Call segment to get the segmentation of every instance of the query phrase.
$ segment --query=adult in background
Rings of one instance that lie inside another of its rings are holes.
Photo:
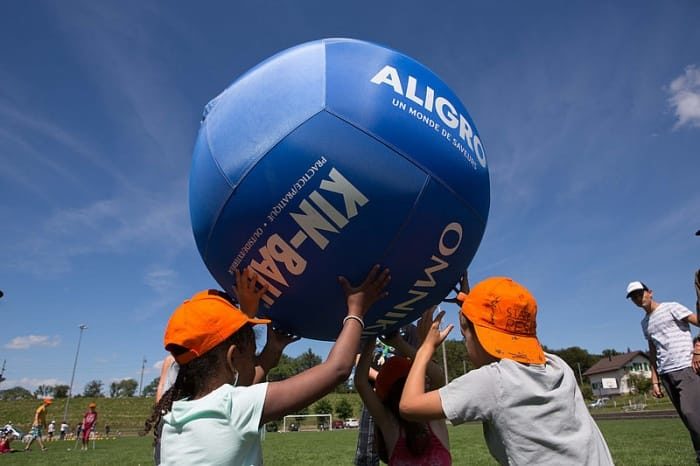
[[[652,378],[652,392],[654,397],[659,398],[663,397],[661,386],[662,383],[680,417],[689,431],[696,454],[696,462],[700,465],[700,375],[700,352],[694,351],[694,344],[688,324],[700,326],[698,316],[681,304],[674,302],[656,302],[653,298],[653,291],[640,281],[632,281],[627,287],[627,297],[636,305],[644,310],[646,314],[641,322],[643,334],[648,341]]]
[[[49,424],[47,429],[48,435],[48,440],[46,441],[50,442],[54,440],[54,437],[56,426],[55,420],[52,420]]]
[[[63,420],[60,426],[59,432],[59,436],[60,440],[65,440],[69,430],[69,426],[67,422]]]
[[[46,419],[47,409],[52,403],[52,399],[48,398],[44,398],[43,403],[35,410],[35,412],[30,433],[31,437],[24,451],[29,451],[34,440],[37,440],[40,446],[42,451],[46,450],[42,440],[42,433],[43,429],[46,429],[47,425]]]

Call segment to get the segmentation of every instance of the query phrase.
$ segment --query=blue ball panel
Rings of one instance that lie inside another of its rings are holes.
[[[439,183],[430,180],[406,223],[383,258],[383,262],[392,266],[392,282],[389,297],[372,308],[365,319],[369,324],[366,330],[380,334],[389,332],[415,320],[425,310],[440,303],[458,281],[475,254],[484,231],[484,226],[480,218],[467,206]]]
[[[209,214],[228,200],[228,196],[222,196],[217,191],[215,179],[222,174],[233,189],[261,157],[289,133],[309,118],[323,109],[325,105],[325,53],[323,45],[319,42],[290,49],[271,58],[247,72],[208,104],[194,151],[190,181],[190,207],[194,231],[200,253],[204,255],[202,242],[209,236],[214,220]],[[209,160],[199,161],[199,157],[210,158],[214,154],[214,166]],[[214,183],[210,193],[210,183]]]
[[[189,185],[190,211],[191,222],[197,246],[200,254],[203,258],[207,256],[207,250],[210,232],[216,222],[221,209],[224,203],[228,198],[232,189],[220,170],[210,151],[203,132],[200,132],[196,141],[191,169]]]
[[[299,275],[289,272],[283,261],[274,261],[274,270],[256,270],[281,292],[268,309],[261,309],[260,314],[273,318],[277,326],[309,338],[331,340],[336,337],[346,310],[344,295],[337,281],[337,275],[344,274],[355,284],[359,283],[373,264],[380,261],[406,220],[427,180],[426,175],[386,146],[326,112],[321,112],[298,128],[266,155],[247,175],[225,207],[210,239],[209,254],[205,260],[212,274],[227,292],[232,290],[234,279],[232,264],[241,269],[254,261],[263,263],[264,253],[259,250],[268,244],[270,236],[277,234],[288,249],[294,236],[302,230],[290,213],[301,213],[300,203],[305,200],[336,232],[318,231],[319,235],[329,242],[322,247],[309,236],[297,247],[289,249],[288,257],[295,253],[305,261],[304,271]],[[322,188],[321,180],[329,180],[331,170],[336,170],[356,188],[369,202],[357,207],[357,214],[350,218],[342,195]],[[276,215],[276,207],[318,160],[326,161],[301,187]],[[314,199],[314,191],[336,209],[348,222],[340,227],[334,223]],[[252,237],[254,244],[246,248],[246,244]],[[280,283],[275,277],[284,279],[286,285]],[[299,320],[299,312],[303,312],[304,318]]]
[[[474,149],[480,147],[476,126],[458,97],[429,69],[407,56],[389,49],[365,42],[350,40],[327,40],[326,44],[327,80],[327,109],[383,141],[420,166],[472,206],[485,225],[490,202],[488,170],[483,152],[476,153]],[[473,137],[462,137],[459,130],[466,135],[468,127]],[[456,129],[449,127],[450,120],[457,125]],[[378,84],[371,81],[379,74],[382,79],[377,78]],[[441,119],[440,112],[449,120]],[[430,98],[428,88],[432,89]]]

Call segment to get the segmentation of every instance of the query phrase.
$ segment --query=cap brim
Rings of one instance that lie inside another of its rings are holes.
[[[493,356],[502,359],[511,359],[519,362],[533,364],[544,364],[546,361],[544,353],[537,337],[532,337],[508,334],[500,331],[474,324],[475,330],[479,339],[479,342],[486,351]]]
[[[260,318],[248,318],[248,322],[254,325],[261,324],[267,324],[271,323],[271,320],[270,319]]]

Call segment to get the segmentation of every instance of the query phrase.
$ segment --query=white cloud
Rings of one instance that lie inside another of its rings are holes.
[[[63,384],[67,384],[68,383],[60,379],[52,378],[43,379],[35,378],[31,378],[26,377],[18,379],[8,379],[3,382],[3,389],[20,386],[30,391],[34,391],[37,387],[41,385],[52,386]]]
[[[173,289],[177,278],[177,272],[171,269],[161,268],[156,268],[147,272],[144,280],[147,285],[156,292],[162,294],[168,292]]]
[[[694,64],[686,67],[684,73],[672,81],[669,87],[670,96],[668,100],[674,111],[677,119],[674,128],[679,128],[685,126],[700,127],[700,70]]]
[[[41,346],[48,347],[57,347],[60,343],[60,338],[56,336],[52,337],[41,335],[29,335],[27,336],[19,336],[14,338],[4,346],[7,349],[27,349],[31,347]]]

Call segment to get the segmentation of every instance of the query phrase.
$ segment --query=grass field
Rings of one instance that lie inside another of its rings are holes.
[[[603,421],[599,423],[617,465],[685,465],[694,464],[694,456],[687,432],[679,419]],[[73,450],[75,442],[61,441],[49,443],[47,452],[41,452],[35,444],[33,452],[19,452],[0,456],[0,465],[54,465],[58,464],[101,465],[139,465],[152,464],[152,437],[123,437],[114,439],[97,441],[95,449],[84,452]],[[268,433],[263,443],[265,465],[352,465],[358,429],[321,432]],[[484,443],[480,424],[469,424],[450,428],[451,450],[455,465],[495,465]],[[23,445],[15,441],[14,446],[18,448]]]

